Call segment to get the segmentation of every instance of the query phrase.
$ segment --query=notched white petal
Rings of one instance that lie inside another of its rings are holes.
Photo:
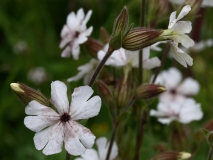
[[[51,83],[51,101],[58,111],[60,113],[68,112],[69,110],[69,104],[67,94],[67,88],[65,84],[63,82],[59,81],[55,81]]]

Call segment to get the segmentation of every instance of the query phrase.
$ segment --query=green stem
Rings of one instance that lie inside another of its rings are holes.
[[[103,66],[112,53],[113,53],[114,49],[110,48],[109,48],[106,54],[102,60],[99,64],[94,73],[89,83],[89,86],[92,87],[97,77]]]
[[[140,85],[143,81],[143,50],[140,50],[139,53],[139,83]],[[141,22],[141,27],[145,27],[145,20],[146,6],[146,0],[142,0],[141,5],[141,12],[140,19],[141,17],[140,22],[141,20],[140,24]]]
[[[155,83],[155,81],[158,75],[163,67],[164,64],[166,60],[167,56],[169,52],[170,47],[168,43],[166,47],[166,48],[163,54],[161,61],[161,65],[156,72],[154,77],[152,81],[152,83]]]
[[[206,160],[212,160],[213,154],[213,150],[211,146],[210,148],[208,156],[208,159]]]
[[[66,153],[66,159],[64,160],[70,160],[71,159],[71,155],[67,152]]]
[[[116,133],[118,127],[118,123],[116,123],[118,122],[114,123],[113,129],[110,141],[109,147],[107,153],[106,159],[104,160],[109,160],[110,155],[112,148]]]
[[[146,123],[147,115],[147,113],[145,109],[142,109],[142,114],[140,115],[142,115],[140,120],[139,123],[137,135],[137,139],[136,148],[135,154],[133,160],[139,160],[140,154],[139,156],[141,145],[142,147],[143,139],[144,131],[144,127]]]

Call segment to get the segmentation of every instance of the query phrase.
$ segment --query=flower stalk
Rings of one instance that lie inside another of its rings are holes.
[[[113,53],[114,49],[110,47],[109,48],[106,54],[102,60],[99,64],[94,73],[89,83],[89,86],[92,87],[97,77],[103,66],[112,53]]]

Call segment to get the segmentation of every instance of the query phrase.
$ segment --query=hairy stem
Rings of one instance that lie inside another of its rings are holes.
[[[167,56],[169,52],[170,47],[168,43],[164,52],[161,60],[161,64],[157,71],[156,72],[152,81],[152,83],[155,83],[155,81],[158,75],[163,67],[164,64],[166,60]]]
[[[106,159],[104,160],[109,160],[110,155],[111,153],[112,147],[115,137],[118,126],[118,124],[116,121],[114,124],[112,133],[109,146],[107,153]]]
[[[206,160],[212,160],[213,154],[213,150],[211,146],[210,148],[208,156],[208,159]]]
[[[145,109],[142,109],[141,120],[139,122],[138,130],[137,134],[137,138],[136,149],[135,154],[133,160],[139,160],[139,156],[141,145],[142,147],[143,139],[144,131],[144,127],[146,123],[147,115],[147,113]]]
[[[94,73],[89,83],[89,86],[92,87],[97,77],[103,66],[107,60],[113,52],[114,50],[113,49],[109,47],[109,48],[106,54],[102,60],[99,64]]]
[[[67,152],[66,153],[66,159],[64,160],[70,160],[71,159],[71,155]]]
[[[140,50],[139,53],[139,83],[140,85],[143,81],[143,50]],[[141,5],[141,13],[140,17],[141,19],[140,18],[141,27],[145,27],[145,21],[146,7],[146,0],[142,0]]]

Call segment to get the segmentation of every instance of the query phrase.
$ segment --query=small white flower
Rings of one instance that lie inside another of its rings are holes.
[[[28,80],[38,85],[39,84],[40,84],[47,80],[48,74],[47,76],[46,70],[42,67],[37,67],[35,68],[34,68],[29,71],[27,76]]]
[[[138,61],[138,51],[129,51],[122,48],[121,48],[118,50],[114,51],[110,57],[108,59],[105,64],[106,65],[110,65],[115,67],[119,67],[127,65],[127,64],[132,66],[133,67],[137,68],[139,66]],[[150,47],[147,47],[143,49],[143,68],[147,69],[151,69],[160,66],[161,62],[160,61],[157,57],[154,57],[149,59],[150,53]],[[108,49],[109,45],[107,43],[102,51],[101,49],[98,53],[98,59],[101,61],[105,55]],[[153,46],[156,47],[156,46],[157,45]]]
[[[160,102],[157,107],[157,111],[155,110],[151,110],[150,112],[150,116],[153,116],[158,117],[158,121],[162,123],[163,124],[168,124],[175,120],[181,123],[185,124],[189,123],[194,120],[199,120],[203,117],[203,113],[201,109],[200,104],[196,103],[193,99],[189,98],[186,99],[182,101],[175,101],[168,103],[166,103]]]
[[[207,39],[209,40],[204,40],[197,43],[192,47],[189,49],[195,52],[198,52],[203,50],[208,47],[212,47],[213,45],[213,40],[211,39]]]
[[[213,1],[211,0],[202,0],[201,7],[213,7]],[[175,4],[180,5],[184,4],[186,0],[168,0],[171,2]]]
[[[186,15],[188,14],[191,9],[192,8],[188,5],[184,7],[183,8],[177,18],[176,17],[176,11],[170,14],[170,20],[168,28],[168,29],[163,32],[162,36],[166,37],[164,38],[172,40],[170,43],[171,48],[173,56],[179,63],[185,67],[187,67],[187,65],[191,66],[193,64],[193,60],[191,57],[178,47],[179,42],[180,44],[186,48],[188,48],[194,45],[194,41],[188,36],[184,34],[186,33],[190,33],[192,28],[191,23],[192,22],[186,21],[178,21],[181,19]]]
[[[199,83],[195,80],[189,77],[185,79],[182,82],[182,76],[180,72],[180,71],[175,68],[172,67],[166,71],[161,72],[156,79],[155,84],[160,84],[165,86],[167,90],[159,96],[160,100],[160,101],[168,103],[169,102],[180,100],[182,100],[189,96],[198,94],[200,88]]]
[[[19,40],[14,46],[13,49],[16,54],[21,54],[26,52],[28,48],[27,42],[23,40]]]
[[[90,98],[93,93],[92,87],[86,86],[82,86],[75,89],[72,95],[72,100],[69,108],[69,104],[67,94],[67,89],[66,85],[62,82],[58,81],[51,82],[51,102],[55,107],[57,109],[58,113],[51,108],[43,105],[36,101],[31,101],[25,109],[26,114],[31,116],[25,117],[24,122],[27,128],[28,128],[36,133],[34,137],[34,142],[36,149],[41,150],[42,148],[45,155],[49,155],[61,152],[63,143],[65,147],[69,154],[74,155],[79,155],[83,154],[86,150],[86,148],[91,148],[94,143],[95,137],[90,130],[78,123],[77,120],[87,119],[95,116],[99,113],[101,104],[101,100],[99,96],[95,96]]]
[[[75,160],[105,160],[107,155],[107,152],[109,147],[109,143],[107,143],[107,139],[105,137],[101,137],[96,140],[96,142],[98,149],[98,153],[96,150],[92,149],[87,149],[85,153],[83,155],[82,154],[80,158],[76,158]],[[111,152],[109,159],[110,160],[114,160],[118,154],[118,148],[116,143],[114,142],[112,147]]]
[[[96,67],[99,63],[99,61],[95,59],[91,59],[89,62],[83,65],[78,67],[79,73],[77,75],[67,79],[68,82],[77,81],[82,78],[84,79],[84,85],[88,84],[88,83],[96,68]]]
[[[64,48],[66,45],[66,47],[62,53],[61,56],[64,57],[70,57],[71,52],[72,52],[73,58],[77,60],[79,56],[80,50],[79,44],[81,44],[88,40],[87,36],[88,37],[92,32],[93,28],[91,25],[91,27],[87,29],[86,24],[90,18],[93,11],[89,10],[86,16],[85,15],[83,9],[81,9],[83,8],[79,9],[76,15],[74,14],[76,13],[72,12],[68,15],[67,20],[67,24],[63,26],[63,28],[61,32],[61,37],[62,39],[60,43],[60,48]]]

